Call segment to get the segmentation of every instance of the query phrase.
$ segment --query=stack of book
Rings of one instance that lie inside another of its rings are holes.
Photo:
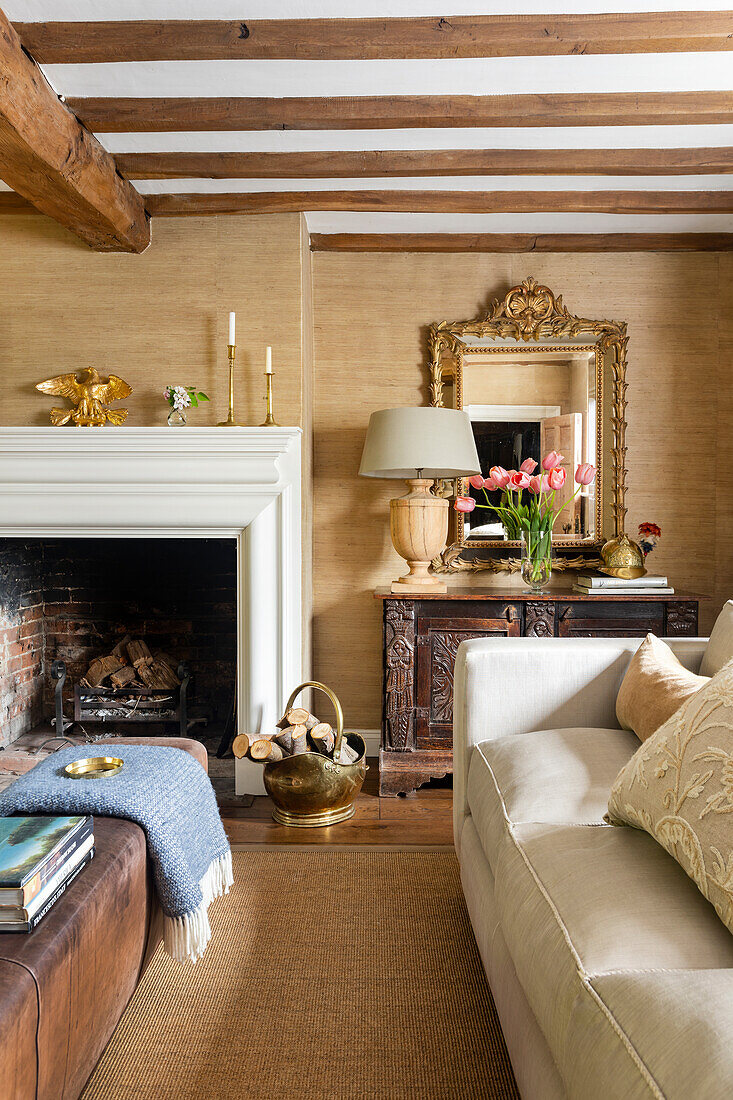
[[[0,932],[31,932],[94,856],[93,818],[89,816],[59,817],[33,816],[0,818]]]
[[[646,574],[642,577],[631,580],[602,575],[578,575],[577,580],[573,587],[575,591],[581,592],[585,595],[603,596],[616,595],[674,595],[674,588],[669,586],[667,576]]]

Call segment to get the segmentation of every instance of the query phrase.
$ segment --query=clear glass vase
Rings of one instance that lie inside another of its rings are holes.
[[[547,586],[552,572],[551,553],[551,531],[547,530],[532,531],[528,529],[523,529],[520,536],[521,546],[521,575],[523,580],[533,592],[539,593]]]
[[[186,410],[171,408],[167,420],[168,426],[174,427],[177,426],[186,426],[187,422]]]

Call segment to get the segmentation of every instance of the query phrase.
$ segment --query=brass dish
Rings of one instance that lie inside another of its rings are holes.
[[[344,734],[342,707],[337,697],[326,685],[310,681],[300,685],[292,692],[285,709],[289,711],[299,693],[309,687],[320,690],[328,696],[336,712],[337,728],[334,755],[338,755],[343,738],[360,755],[354,763],[343,765],[319,753],[311,751],[264,766],[264,781],[267,792],[275,804],[272,817],[280,824],[299,827],[317,827],[331,825],[347,820],[354,814],[356,797],[361,789],[367,769],[365,743],[357,733]]]
[[[122,769],[124,761],[119,758],[107,756],[106,757],[84,758],[69,763],[64,769],[65,774],[74,779],[87,779],[106,778],[116,774]]]

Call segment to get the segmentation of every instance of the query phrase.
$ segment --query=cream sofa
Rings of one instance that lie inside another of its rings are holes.
[[[655,1096],[676,1100],[707,1100],[733,1096],[733,937],[676,862],[644,832],[603,824],[612,781],[639,744],[635,736],[617,727],[614,700],[637,639],[477,639],[461,644],[456,663],[454,737],[454,832],[468,908],[523,1100],[633,1100]],[[684,664],[697,672],[705,646],[703,639],[667,640]]]

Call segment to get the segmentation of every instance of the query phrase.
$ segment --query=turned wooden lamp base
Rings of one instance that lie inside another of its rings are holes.
[[[447,593],[447,584],[439,580],[437,577],[431,576],[429,584],[415,584],[411,579],[411,575],[407,574],[404,579],[402,578],[396,580],[391,583],[391,590],[393,594],[397,594],[401,593],[407,596],[428,595]]]
[[[397,553],[406,560],[409,566],[409,572],[398,580],[392,581],[392,593],[416,594],[425,593],[430,594],[447,592],[447,584],[429,571],[431,562],[445,547],[448,530],[448,501],[430,494],[429,490],[433,483],[431,479],[419,479],[407,480],[410,491],[403,497],[390,500],[390,525],[393,544]]]
[[[447,584],[433,574],[428,575],[425,580],[421,582],[420,575],[416,572],[410,572],[403,577],[393,581],[391,585],[391,591],[396,594],[401,592],[406,595],[431,594],[447,592]],[[429,564],[420,562],[408,562],[411,568],[423,566]]]

